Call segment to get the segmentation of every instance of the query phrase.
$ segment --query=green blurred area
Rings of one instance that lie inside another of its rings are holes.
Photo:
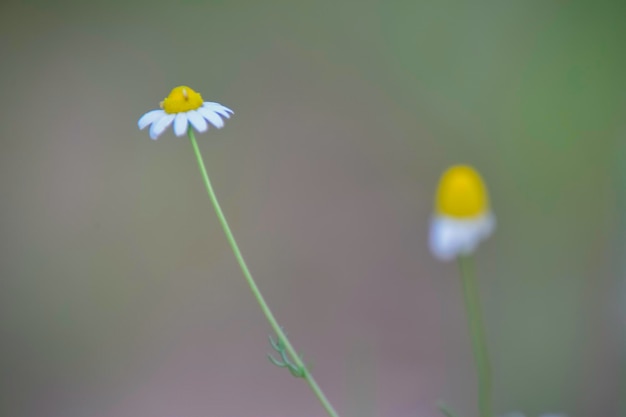
[[[439,397],[465,416],[475,416],[475,378],[455,268],[432,259],[426,244],[434,188],[442,170],[454,163],[472,163],[487,180],[499,228],[477,257],[494,373],[497,414],[519,409],[531,416],[561,410],[572,416],[625,416],[623,374],[624,231],[626,71],[626,5],[621,1],[483,1],[470,4],[449,1],[185,2],[44,2],[8,0],[0,4],[0,191],[2,196],[0,286],[1,415],[24,416],[322,416],[322,410],[303,385],[265,363],[267,327],[248,292],[205,195],[189,144],[168,131],[155,143],[136,127],[137,118],[157,105],[174,86],[186,84],[236,111],[222,131],[212,130],[199,138],[217,193],[260,286],[299,349],[315,363],[314,375],[344,416],[435,416]]]

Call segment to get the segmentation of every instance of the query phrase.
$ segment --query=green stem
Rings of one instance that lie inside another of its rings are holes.
[[[293,347],[268,306],[249,270],[224,215],[212,186],[204,164],[203,159],[194,134],[191,128],[188,128],[188,135],[194,150],[204,183],[220,223],[244,276],[247,281],[252,292],[270,325],[280,340],[282,340],[286,349],[296,366],[304,370],[304,377],[311,389],[330,417],[338,417],[337,413],[320,388]]]
[[[438,405],[439,410],[447,417],[457,417],[447,406],[445,403],[441,402],[439,402]]]
[[[474,358],[476,363],[478,375],[478,400],[480,417],[492,417],[491,400],[491,370],[488,355],[485,330],[483,322],[477,286],[475,280],[472,262],[471,258],[461,256],[458,260],[464,295],[465,303],[473,350]]]

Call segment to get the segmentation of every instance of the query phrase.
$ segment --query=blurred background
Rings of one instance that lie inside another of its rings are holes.
[[[266,361],[270,330],[243,279],[205,193],[189,142],[168,131],[155,142],[135,124],[141,115],[155,108],[174,86],[185,84],[236,111],[225,127],[199,136],[200,145],[222,206],[260,288],[320,384],[343,417],[435,417],[440,398],[463,417],[476,416],[475,375],[456,265],[437,262],[428,251],[427,236],[436,182],[448,165],[469,162],[482,173],[490,189],[499,230],[478,252],[477,267],[494,373],[494,407],[497,415],[521,409],[528,417],[555,410],[573,416],[626,416],[624,353],[626,210],[626,106],[625,3],[621,1],[480,1],[469,4],[446,1],[369,0],[232,2],[222,1],[3,1],[0,5],[0,391],[0,415],[28,417],[320,417],[325,414],[304,383]]]

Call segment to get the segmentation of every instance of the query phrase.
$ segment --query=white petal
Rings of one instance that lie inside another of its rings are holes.
[[[186,131],[188,126],[188,122],[187,115],[185,112],[180,112],[182,113],[177,113],[176,116],[174,123],[174,133],[179,137],[185,134]]]
[[[221,128],[225,125],[223,121],[218,114],[204,107],[199,107],[201,108],[197,109],[198,113],[204,117],[217,128]]]
[[[437,216],[432,219],[429,240],[431,250],[436,257],[444,261],[451,260],[460,255],[468,255],[474,252],[480,243],[492,233],[495,227],[495,217],[490,213],[475,218],[463,219],[455,218],[444,216]]]
[[[203,105],[206,108],[213,111],[214,112],[216,112],[226,118],[230,118],[230,115],[235,113],[232,110],[218,103],[214,102],[204,102]]]
[[[162,117],[167,114],[163,111],[164,110],[158,109],[149,112],[145,114],[139,119],[138,124],[139,129],[142,130],[147,126],[153,123]]]
[[[170,126],[170,125],[174,119],[175,115],[173,114],[167,114],[157,121],[153,123],[150,129],[150,135],[151,139],[156,140],[163,132],[166,128]]]
[[[201,133],[206,131],[208,127],[208,126],[204,118],[195,110],[191,110],[187,112],[187,116],[189,120],[189,121],[197,131]]]
[[[434,256],[443,261],[448,261],[454,259],[458,254],[458,248],[452,244],[450,236],[449,224],[439,218],[434,218],[431,222],[429,241],[430,248]]]

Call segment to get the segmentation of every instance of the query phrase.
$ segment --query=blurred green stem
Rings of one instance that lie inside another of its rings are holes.
[[[441,402],[439,402],[438,405],[438,409],[447,417],[457,417],[447,406],[445,403]]]
[[[194,134],[190,126],[188,130],[188,135],[194,150],[204,183],[220,223],[238,263],[249,285],[252,292],[274,332],[283,343],[286,349],[296,366],[304,370],[304,378],[330,417],[338,417],[337,413],[320,388],[293,347],[268,306],[249,270],[223,213],[210,181],[203,159]]]
[[[468,256],[460,256],[458,260],[470,333],[471,337],[474,357],[476,363],[478,375],[478,395],[479,413],[480,417],[492,417],[491,400],[491,392],[492,388],[491,375],[491,369],[489,361],[486,340],[485,328],[483,323],[479,297],[473,266],[472,258]]]

